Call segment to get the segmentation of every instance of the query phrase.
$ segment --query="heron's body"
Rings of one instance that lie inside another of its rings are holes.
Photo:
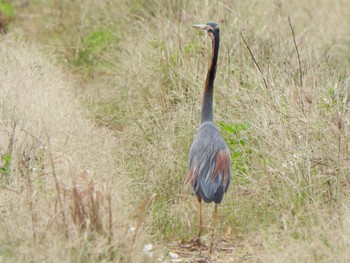
[[[206,30],[211,39],[212,45],[212,55],[206,79],[201,112],[201,124],[190,150],[188,161],[188,174],[185,183],[191,185],[192,191],[197,197],[199,205],[199,229],[198,238],[199,244],[202,230],[202,221],[201,204],[202,200],[208,203],[214,201],[215,205],[213,216],[215,226],[217,215],[217,204],[221,203],[222,199],[228,188],[230,181],[230,172],[231,168],[230,161],[230,156],[228,148],[217,128],[213,122],[213,97],[214,83],[216,72],[219,47],[219,29],[216,23],[210,22],[204,25],[195,25],[194,27]],[[211,243],[209,249],[210,255],[212,244]]]
[[[201,124],[199,128],[195,139],[191,147],[188,161],[189,169],[188,179],[191,184],[193,193],[200,196],[207,203],[214,201],[216,203],[221,203],[224,193],[226,192],[230,182],[230,158],[228,149],[217,128],[212,122],[208,121]]]

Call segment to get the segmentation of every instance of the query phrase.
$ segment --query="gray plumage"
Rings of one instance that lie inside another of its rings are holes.
[[[220,203],[229,186],[231,166],[229,161],[230,157],[228,148],[215,125],[211,122],[204,122],[199,128],[194,141],[191,147],[188,160],[189,170],[191,174],[189,180],[192,181],[192,191],[195,195],[199,194],[205,202],[211,202]],[[217,175],[213,176],[219,161],[219,157],[227,159],[219,164],[228,165],[228,167],[223,167],[217,171]],[[224,156],[218,156],[219,152]]]

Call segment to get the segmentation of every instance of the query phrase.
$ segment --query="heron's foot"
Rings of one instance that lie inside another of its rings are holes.
[[[196,238],[198,239],[194,239],[187,241],[181,241],[181,243],[180,248],[185,249],[192,251],[201,251],[203,249],[207,249],[207,246],[203,243],[202,242],[200,238]]]
[[[198,246],[199,247],[203,245],[199,236],[195,241],[194,239],[194,244]]]

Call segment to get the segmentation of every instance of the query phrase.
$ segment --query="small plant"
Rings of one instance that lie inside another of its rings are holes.
[[[0,0],[0,33],[6,33],[8,32],[7,27],[9,23],[13,20],[15,16],[15,12],[13,6],[9,3],[6,1]]]
[[[112,34],[109,30],[105,29],[100,29],[93,31],[83,38],[82,41],[84,46],[82,49],[78,50],[77,55],[75,60],[75,64],[79,66],[82,65],[92,66],[92,65],[96,64],[97,56],[111,43],[113,39],[113,35]]]
[[[9,175],[10,173],[10,168],[11,160],[12,158],[10,154],[3,154],[5,155],[1,155],[1,160],[2,164],[0,166],[0,174],[5,175]]]
[[[249,144],[252,138],[249,132],[249,124],[242,123],[228,124],[221,122],[220,121],[219,126],[223,132],[223,135],[231,152],[232,170],[234,174],[243,175],[247,174],[247,169],[249,158],[253,152],[253,151]]]
[[[14,9],[12,5],[6,1],[2,0],[0,0],[0,16],[1,18],[1,14],[5,14],[5,16],[9,19],[13,19],[15,15],[15,13]]]

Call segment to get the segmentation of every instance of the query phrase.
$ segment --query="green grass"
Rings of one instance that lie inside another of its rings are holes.
[[[222,236],[231,228],[230,243],[237,252],[232,258],[240,261],[245,253],[250,253],[252,261],[327,262],[343,262],[350,257],[346,249],[349,239],[343,236],[349,228],[348,187],[349,125],[348,121],[350,60],[348,54],[349,15],[347,2],[317,1],[298,3],[274,1],[228,1],[205,4],[199,1],[114,1],[102,2],[93,0],[80,3],[68,1],[34,1],[27,7],[15,7],[17,16],[11,26],[21,38],[39,43],[48,54],[55,56],[60,65],[77,79],[75,93],[86,111],[85,115],[102,129],[107,128],[118,138],[118,150],[114,161],[118,175],[105,175],[104,179],[115,182],[124,177],[127,184],[126,189],[119,189],[118,184],[111,184],[111,191],[122,191],[125,205],[133,213],[129,220],[139,222],[155,243],[160,243],[163,248],[175,241],[193,239],[198,229],[196,199],[183,187],[187,166],[187,155],[198,124],[202,90],[210,52],[209,39],[191,28],[192,24],[212,20],[217,21],[221,29],[221,44],[215,92],[215,121],[230,149],[233,175],[231,186],[219,210],[218,237]],[[97,243],[87,240],[78,252],[73,252],[73,258],[82,252],[81,261],[91,256]],[[1,148],[0,173],[11,177],[10,161],[5,148]],[[206,236],[211,222],[212,205],[204,205]],[[102,256],[92,260],[111,261],[116,260],[104,246]],[[127,261],[128,256],[123,247],[119,261]],[[257,67],[240,34],[241,32],[261,71]],[[295,33],[296,49],[288,17]],[[38,14],[27,19],[22,18],[29,14]]]

